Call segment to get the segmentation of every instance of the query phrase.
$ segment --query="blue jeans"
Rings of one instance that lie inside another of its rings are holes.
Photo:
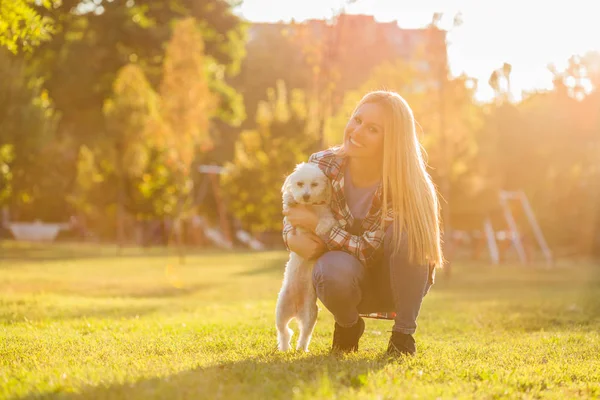
[[[429,290],[434,280],[435,269],[425,266],[411,264],[408,260],[408,248],[405,234],[403,237],[401,247],[395,257],[393,253],[391,227],[385,234],[383,250],[374,265],[365,268],[354,256],[342,251],[331,251],[323,254],[316,262],[313,272],[313,283],[318,297],[323,304],[333,315],[337,323],[343,327],[350,327],[356,323],[360,313],[385,312],[395,311],[396,315],[393,331],[412,335],[416,330],[416,322],[421,306],[422,300]]]

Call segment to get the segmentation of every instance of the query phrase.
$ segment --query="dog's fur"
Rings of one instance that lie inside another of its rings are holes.
[[[290,252],[290,257],[285,269],[282,287],[279,293],[276,309],[276,320],[278,347],[279,351],[287,351],[290,347],[290,342],[293,332],[288,326],[291,319],[296,318],[298,322],[300,332],[296,349],[307,351],[318,314],[317,299],[312,283],[312,272],[314,265],[314,260],[306,260],[294,252]],[[283,209],[287,210],[291,205],[298,204],[312,205],[319,218],[319,222],[316,231],[317,235],[329,232],[336,222],[329,206],[331,195],[331,187],[329,181],[317,165],[306,163],[296,165],[294,172],[287,177],[282,188],[283,198]],[[296,230],[301,231],[302,227]]]

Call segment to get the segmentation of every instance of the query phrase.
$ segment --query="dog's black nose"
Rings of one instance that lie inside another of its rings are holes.
[[[304,194],[303,197],[304,201],[308,201],[310,198],[310,194]]]

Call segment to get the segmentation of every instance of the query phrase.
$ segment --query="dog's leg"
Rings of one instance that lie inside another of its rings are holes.
[[[299,337],[296,349],[299,350],[301,349],[307,352],[311,339],[314,328],[316,324],[318,314],[317,299],[316,293],[311,285],[308,289],[308,293],[305,294],[303,308],[300,313],[299,320],[300,330]]]
[[[290,349],[290,342],[293,334],[293,330],[287,326],[292,318],[293,318],[295,310],[292,296],[290,296],[289,289],[285,287],[283,287],[279,295],[276,310],[276,321],[277,335],[278,349],[281,351],[286,351]]]

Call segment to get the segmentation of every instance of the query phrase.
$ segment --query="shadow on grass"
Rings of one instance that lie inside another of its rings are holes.
[[[136,287],[132,284],[125,285],[84,282],[77,284],[71,284],[57,283],[53,281],[43,281],[39,282],[34,282],[12,283],[0,284],[0,290],[24,294],[52,293],[57,295],[78,296],[90,298],[156,299],[168,299],[188,296],[199,292],[218,287],[215,283],[204,283],[188,284],[182,287],[178,287],[168,284],[145,287]]]
[[[21,399],[128,399],[280,399],[290,399],[301,393],[306,396],[317,398],[329,398],[338,395],[339,387],[360,388],[368,382],[369,374],[382,368],[389,362],[384,359],[368,360],[351,358],[339,359],[330,355],[320,355],[291,360],[287,358],[276,358],[268,360],[246,360],[238,362],[231,362],[204,368],[199,368],[164,377],[142,380],[129,384],[122,384],[107,386],[84,387],[79,393],[66,393],[59,391],[35,397],[29,396]]]
[[[104,247],[75,243],[69,245],[65,244],[49,244],[25,243],[11,243],[9,246],[6,241],[0,248],[1,253],[0,261],[20,262],[43,261],[54,261],[98,258],[127,257],[127,255],[118,255],[117,250]],[[142,251],[135,256],[149,256],[151,253],[146,254]]]
[[[213,283],[209,284],[205,283],[199,283],[195,284],[189,284],[183,287],[167,286],[161,286],[146,288],[131,289],[131,287],[124,288],[117,286],[99,288],[86,292],[75,292],[77,293],[86,295],[86,297],[98,298],[103,297],[125,298],[142,299],[150,299],[154,298],[159,299],[164,299],[182,297],[190,295],[198,292],[216,287],[217,285]]]
[[[248,269],[240,272],[235,275],[240,276],[247,276],[270,275],[279,275],[283,276],[287,259],[282,257],[283,258],[270,260],[267,262],[259,262],[258,268]]]
[[[60,303],[53,306],[41,306],[40,301],[34,297],[17,298],[13,300],[0,298],[0,323],[9,323],[27,321],[57,321],[87,318],[116,319],[140,317],[153,312],[162,310],[166,307],[172,307],[172,303],[164,300],[187,296],[216,286],[212,284],[196,284],[180,288],[162,286],[132,291],[130,287],[126,288],[112,287],[108,288],[96,287],[80,288],[76,290],[69,288],[58,289],[53,287],[51,292],[78,296],[71,299],[72,303]],[[80,296],[84,296],[87,300],[92,299],[93,304],[79,304]],[[133,302],[129,299],[141,300],[141,302]],[[73,303],[73,308],[67,305]],[[110,301],[103,301],[108,297]]]
[[[12,241],[0,241],[0,262],[18,263],[36,261],[64,261],[86,259],[151,257],[179,257],[178,249],[174,247],[124,247],[121,251],[114,245],[107,245],[72,242],[49,243],[20,242]],[[245,249],[227,250],[223,249],[187,247],[184,252],[184,258],[199,255],[245,254],[254,252]],[[11,265],[0,265],[0,270]]]
[[[50,322],[83,319],[117,319],[115,320],[138,318],[158,310],[160,307],[152,306],[129,306],[127,307],[106,307],[102,308],[92,307],[79,308],[71,310],[67,310],[63,309],[43,311],[39,310],[18,310],[3,309],[0,313],[0,324],[5,323],[9,324],[23,322],[42,322],[46,323]]]

